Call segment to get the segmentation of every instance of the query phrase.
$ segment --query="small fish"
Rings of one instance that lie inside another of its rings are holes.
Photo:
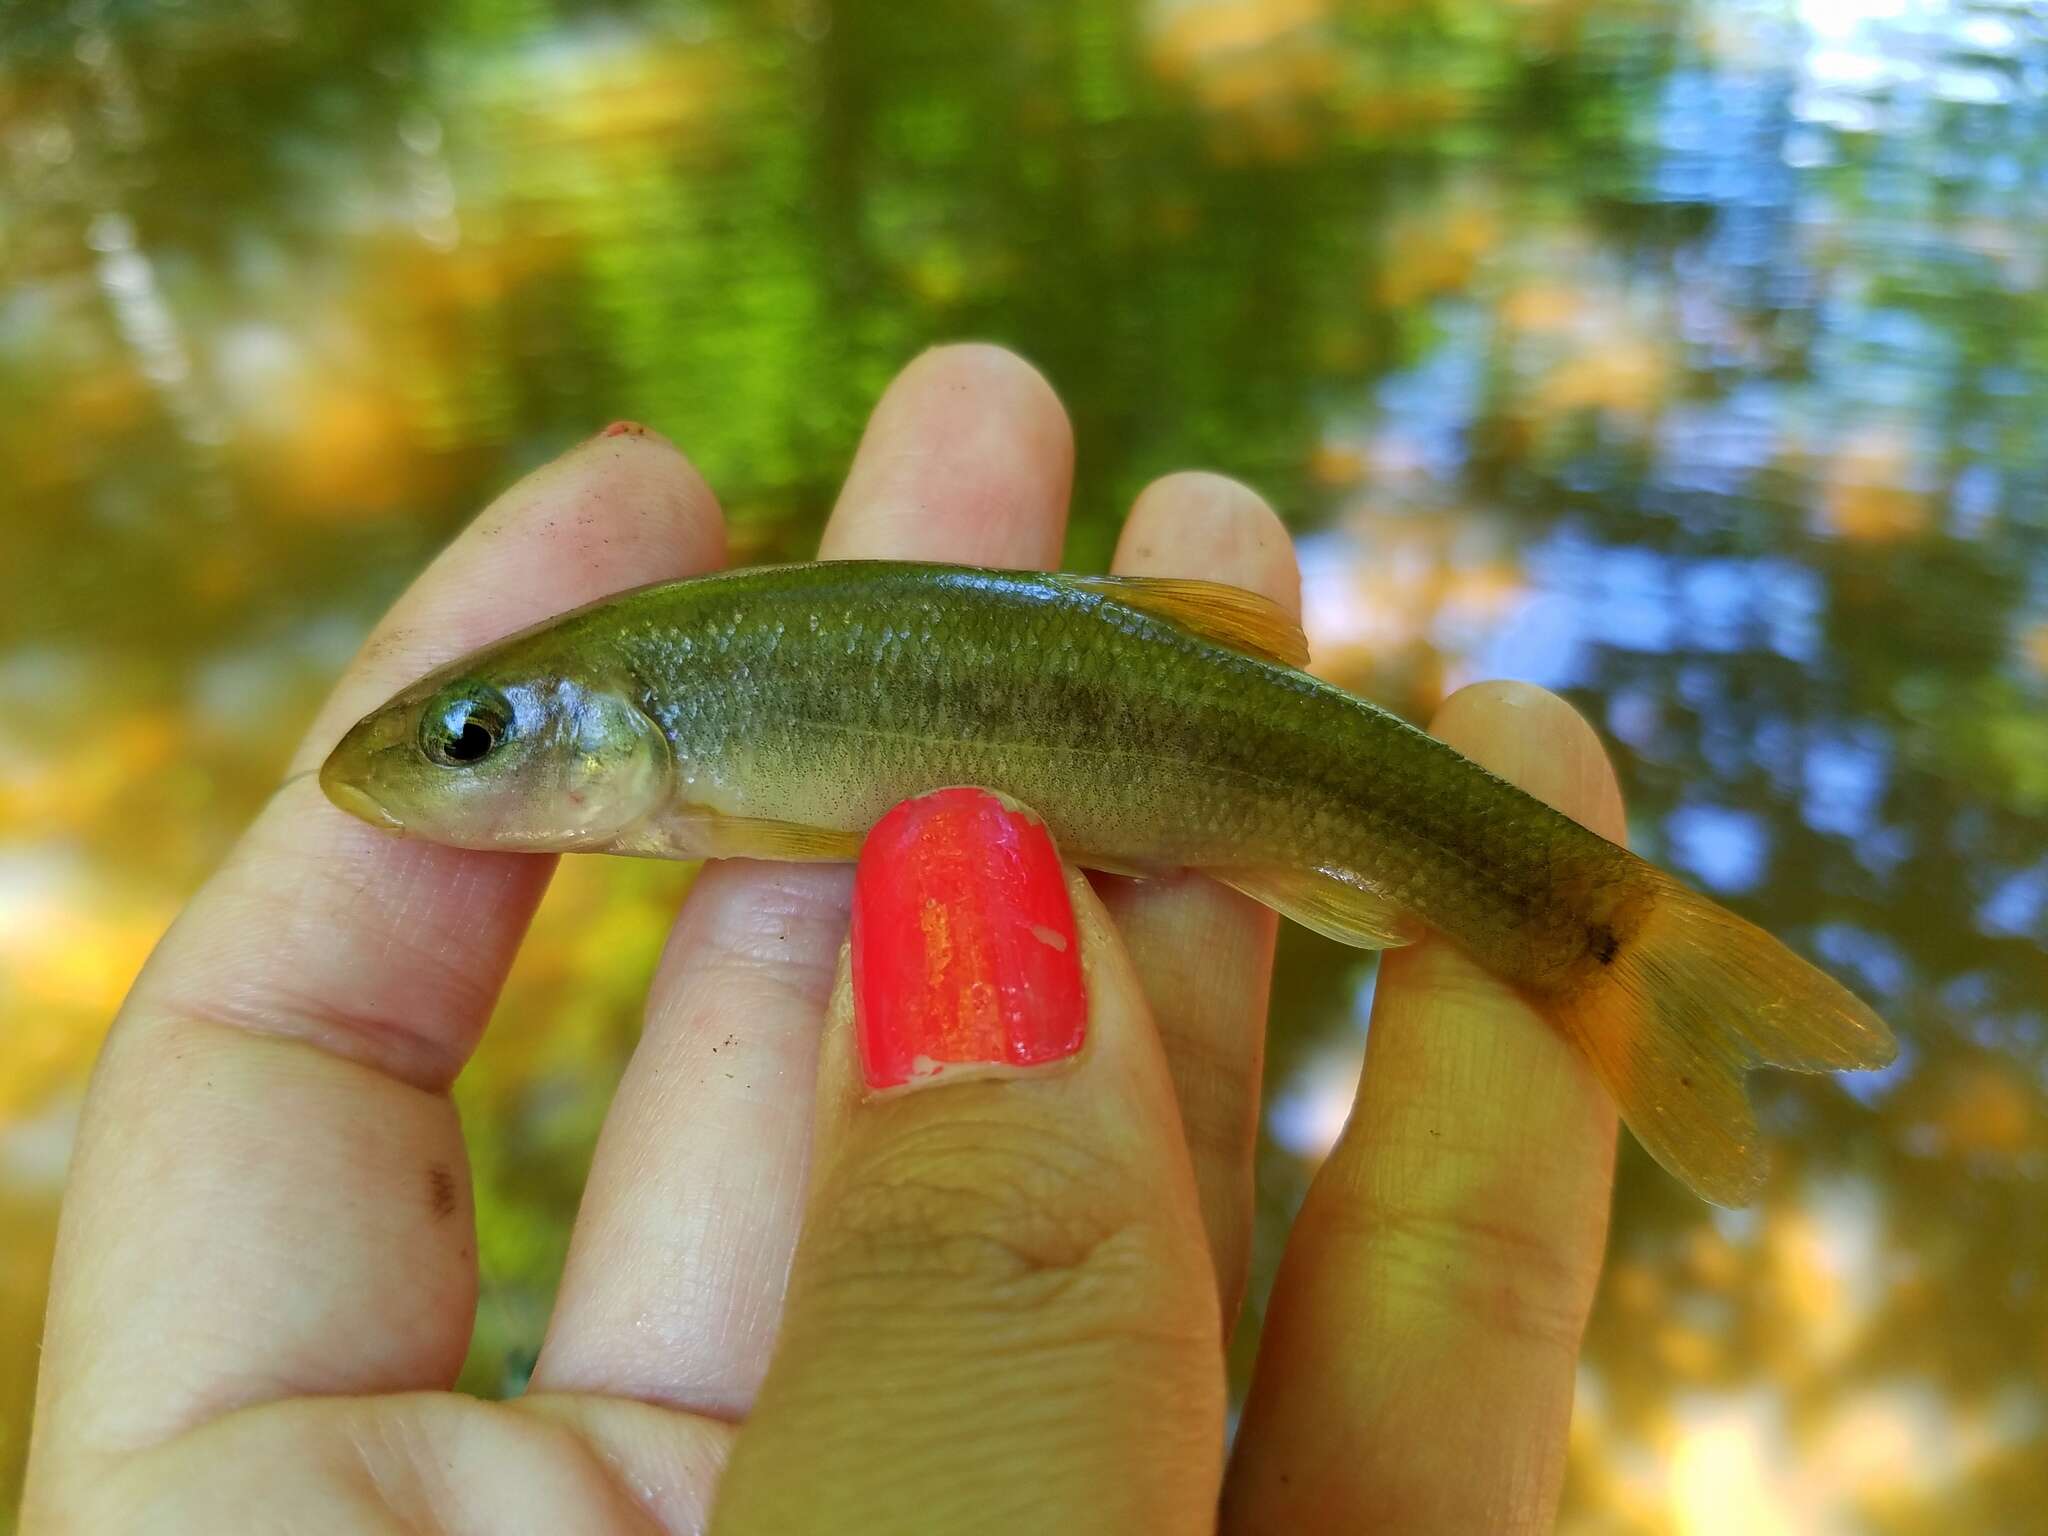
[[[1773,938],[1387,712],[1306,674],[1302,632],[1270,601],[1219,584],[852,561],[748,569],[639,589],[552,620],[428,676],[353,727],[320,770],[333,802],[380,828],[468,848],[596,851],[678,858],[854,859],[864,832],[900,799],[953,783],[991,786],[1033,806],[1075,863],[1133,875],[1196,868],[1322,934],[1365,949],[1395,946],[1438,932],[1523,995],[1591,1059],[1637,1138],[1662,1165],[1711,1202],[1745,1204],[1761,1184],[1766,1160],[1741,1077],[1759,1063],[1809,1071],[1881,1067],[1896,1051],[1888,1029],[1868,1007]]]

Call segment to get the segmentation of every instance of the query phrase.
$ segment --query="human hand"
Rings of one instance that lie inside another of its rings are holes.
[[[82,1119],[55,1267],[23,1531],[699,1530],[722,1483],[720,1530],[1199,1529],[1239,1529],[1541,1529],[1555,1503],[1576,1352],[1603,1238],[1614,1118],[1591,1075],[1530,1009],[1445,944],[1386,957],[1359,1106],[1295,1225],[1226,1483],[1222,1343],[1243,1291],[1272,915],[1206,880],[1063,882],[1086,986],[1086,1044],[1068,1061],[998,1081],[936,1082],[879,1099],[863,1093],[850,987],[834,983],[854,876],[844,869],[726,863],[698,878],[653,983],[644,1032],[600,1141],[550,1329],[527,1395],[498,1405],[449,1393],[470,1339],[477,1280],[465,1155],[447,1087],[474,1047],[552,861],[396,841],[328,807],[308,773],[348,723],[417,675],[494,637],[621,588],[719,565],[725,537],[712,494],[665,442],[631,431],[601,436],[512,488],[434,564],[380,626],[311,730],[288,781],[158,949],[110,1034]],[[878,408],[823,542],[823,555],[1047,566],[1060,550],[1073,450],[1064,414],[1036,374],[994,348],[946,348],[911,365]],[[1223,579],[1298,602],[1286,535],[1252,493],[1209,476],[1169,476],[1139,498],[1118,547],[1118,571]],[[1487,686],[1446,704],[1439,734],[1613,838],[1623,830],[1614,784],[1590,730],[1547,694]]]

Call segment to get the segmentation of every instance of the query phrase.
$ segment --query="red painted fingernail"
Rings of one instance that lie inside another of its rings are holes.
[[[1077,1053],[1085,1037],[1086,1003],[1073,913],[1058,855],[1042,822],[985,790],[954,787],[898,804],[875,826],[863,846],[856,874],[851,927],[851,960],[856,1029],[863,1075],[870,1089],[887,1089],[969,1066],[1029,1067],[1056,1062]]]

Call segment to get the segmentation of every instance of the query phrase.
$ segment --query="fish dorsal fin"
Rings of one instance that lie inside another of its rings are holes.
[[[1299,624],[1273,600],[1235,586],[1202,580],[1119,576],[1083,576],[1070,578],[1075,586],[1164,620],[1218,644],[1290,666],[1304,667],[1309,659],[1308,642]]]
[[[1313,931],[1338,942],[1358,948],[1377,949],[1399,947],[1414,941],[1420,934],[1420,926],[1394,903],[1324,871],[1299,867],[1269,866],[1207,869],[1205,873]]]

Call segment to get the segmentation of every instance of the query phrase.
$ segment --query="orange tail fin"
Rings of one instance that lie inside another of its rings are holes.
[[[1749,1068],[1765,1064],[1812,1072],[1881,1067],[1893,1059],[1897,1047],[1886,1025],[1860,1000],[1762,930],[1644,865],[1643,873],[1656,881],[1656,898],[1647,916],[1597,975],[1576,991],[1546,1003],[1553,1020],[1590,1056],[1634,1135],[1660,1164],[1706,1199],[1729,1207],[1748,1203],[1762,1182],[1766,1160],[1742,1080]]]

